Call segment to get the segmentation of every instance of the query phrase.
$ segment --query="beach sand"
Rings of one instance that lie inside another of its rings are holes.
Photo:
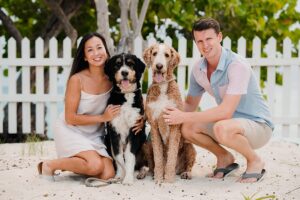
[[[300,199],[300,149],[299,145],[277,139],[272,139],[266,146],[256,151],[265,159],[267,173],[261,182],[252,184],[244,184],[236,182],[240,174],[244,173],[245,167],[245,161],[238,153],[232,152],[236,156],[236,160],[241,166],[238,171],[224,179],[216,179],[206,178],[205,176],[212,172],[216,160],[212,154],[200,148],[197,148],[197,161],[192,172],[193,176],[192,180],[182,180],[177,176],[175,183],[155,184],[150,176],[143,180],[136,180],[132,186],[127,186],[120,184],[113,184],[103,187],[86,187],[84,184],[86,177],[74,174],[70,172],[62,172],[56,177],[54,182],[39,178],[36,166],[40,160],[57,158],[53,141],[39,142],[39,143],[5,144],[0,145],[0,200],[43,199],[76,199],[80,200],[91,199],[98,199],[145,200],[156,199],[163,200],[176,199],[231,200],[244,200],[243,195],[250,197],[254,195],[253,199],[269,195],[274,195],[276,199],[296,200]]]

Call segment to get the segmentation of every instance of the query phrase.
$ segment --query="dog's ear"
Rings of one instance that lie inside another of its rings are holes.
[[[136,73],[137,71],[136,76],[139,81],[146,67],[145,63],[140,59],[136,56],[134,55],[135,65],[136,71]]]
[[[140,72],[143,73],[146,67],[145,63],[140,59],[139,58],[135,56],[137,65]]]
[[[143,54],[143,58],[147,66],[150,66],[151,64],[151,57],[152,51],[154,46],[153,45],[149,47],[144,50]]]
[[[170,47],[171,51],[171,56],[170,65],[173,66],[177,66],[180,62],[180,56],[178,52],[172,47]]]
[[[113,81],[113,77],[115,77],[111,74],[113,74],[113,58],[109,58],[111,59],[107,59],[105,63],[104,70],[105,73],[108,77],[110,81]]]

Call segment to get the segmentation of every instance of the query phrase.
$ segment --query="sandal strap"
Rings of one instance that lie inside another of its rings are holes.
[[[245,172],[243,173],[241,178],[243,179],[256,178],[257,180],[257,181],[261,179],[263,176],[265,172],[264,168],[261,172],[262,173],[247,173]]]

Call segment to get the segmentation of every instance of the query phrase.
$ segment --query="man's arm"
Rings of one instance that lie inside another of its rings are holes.
[[[217,106],[207,110],[200,112],[188,112],[184,113],[185,117],[183,118],[185,118],[184,122],[203,122],[205,123],[210,122],[214,122],[218,121],[232,118],[233,115],[240,101],[241,97],[241,95],[232,95],[226,94],[221,104]]]
[[[184,111],[187,112],[192,112],[196,110],[199,105],[200,99],[201,101],[201,96],[187,96],[184,103]]]
[[[200,100],[200,97],[196,98],[190,98],[186,101],[185,106],[186,112],[185,112],[173,107],[167,107],[164,111],[165,114],[163,116],[166,122],[167,123],[171,125],[173,124],[190,123],[205,123],[214,122],[218,121],[232,118],[233,114],[235,111],[240,101],[241,95],[228,95],[228,94],[224,96],[223,102],[219,105],[213,108],[204,111],[198,112],[193,112],[196,108]]]

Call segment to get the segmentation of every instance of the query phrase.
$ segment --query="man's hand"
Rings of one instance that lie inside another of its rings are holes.
[[[163,112],[164,112],[163,118],[164,118],[166,124],[171,125],[182,124],[184,122],[186,113],[182,111],[179,110],[179,109],[172,107],[166,107]]]

